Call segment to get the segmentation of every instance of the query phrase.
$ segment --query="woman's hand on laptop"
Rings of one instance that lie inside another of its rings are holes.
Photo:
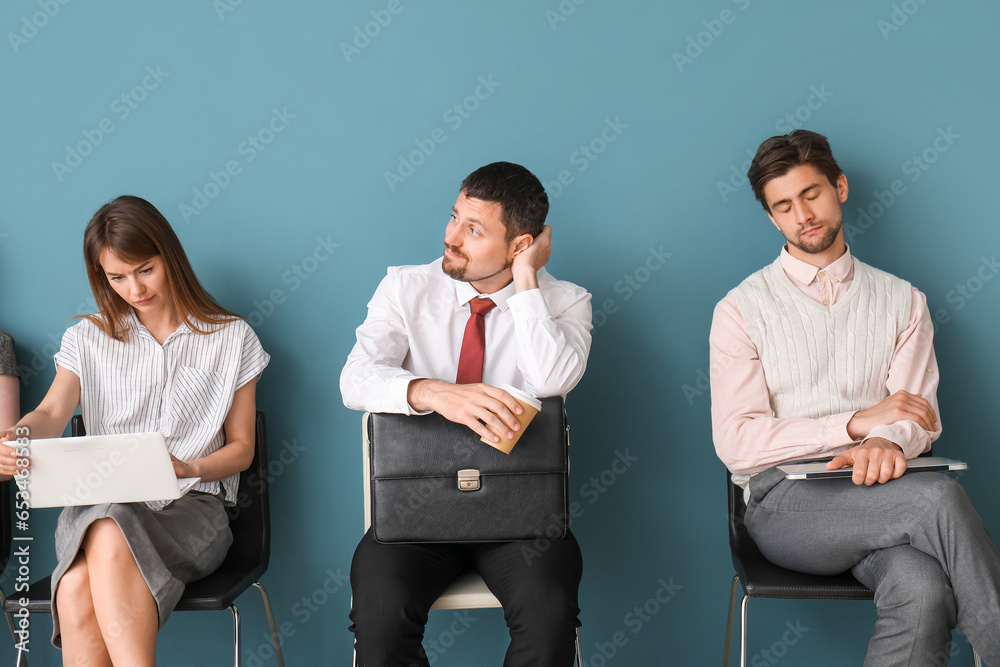
[[[173,464],[174,472],[178,479],[198,477],[201,476],[192,463],[193,462],[186,462],[179,459],[172,454],[170,454],[171,460]]]

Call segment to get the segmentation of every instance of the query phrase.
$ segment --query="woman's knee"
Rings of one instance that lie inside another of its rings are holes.
[[[70,622],[78,621],[93,614],[93,600],[86,560],[81,554],[60,578],[58,583],[56,597],[54,601],[61,618]]]
[[[90,555],[104,559],[124,559],[128,562],[135,562],[128,544],[118,524],[112,519],[104,518],[96,521],[89,527],[82,543],[83,550]]]

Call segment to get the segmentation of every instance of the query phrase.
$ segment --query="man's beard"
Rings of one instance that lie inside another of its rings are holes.
[[[507,262],[500,268],[496,271],[488,275],[474,276],[469,276],[469,260],[463,254],[462,258],[466,260],[464,265],[457,267],[449,267],[447,264],[448,258],[443,258],[441,264],[443,272],[451,278],[463,282],[477,282],[491,278],[506,270],[512,266],[512,262]]]
[[[800,238],[794,241],[790,239],[786,239],[792,245],[802,251],[811,254],[818,254],[823,252],[830,248],[834,243],[842,228],[842,220],[834,226],[828,227],[824,225],[824,231],[822,236],[808,240],[803,240]]]

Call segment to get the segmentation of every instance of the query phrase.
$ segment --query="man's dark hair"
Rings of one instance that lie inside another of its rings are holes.
[[[548,197],[539,179],[523,166],[507,162],[496,162],[480,168],[468,175],[462,182],[461,190],[467,197],[500,204],[502,213],[501,217],[506,230],[505,238],[508,243],[516,237],[526,233],[535,237],[542,231],[549,207]]]
[[[758,149],[747,174],[754,195],[768,213],[770,210],[763,194],[763,188],[769,181],[784,175],[793,168],[805,164],[812,165],[828,178],[831,184],[835,186],[838,178],[843,173],[833,156],[828,140],[822,135],[815,132],[800,129],[785,135],[774,136],[764,141]]]

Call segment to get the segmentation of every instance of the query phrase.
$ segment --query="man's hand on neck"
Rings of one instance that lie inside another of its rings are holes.
[[[516,254],[512,262],[513,281],[515,285],[515,291],[520,292],[538,288],[537,271],[547,264],[551,254],[551,226],[545,225],[541,233],[535,238],[531,244]]]

